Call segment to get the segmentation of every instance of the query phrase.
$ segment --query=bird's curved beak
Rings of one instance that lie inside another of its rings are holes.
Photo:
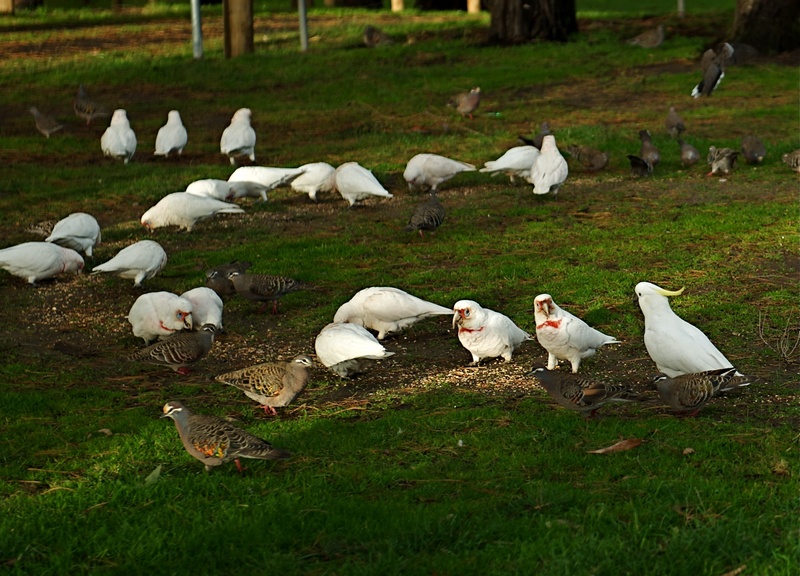
[[[452,327],[455,328],[457,324],[460,324],[460,322],[463,317],[462,311],[460,310],[455,310],[454,313],[452,321]]]
[[[658,288],[657,292],[662,295],[667,297],[681,295],[685,289],[683,286],[680,290],[676,291],[672,291],[661,288]]]

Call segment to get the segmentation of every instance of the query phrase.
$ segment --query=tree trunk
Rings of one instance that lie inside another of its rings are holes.
[[[751,45],[761,52],[780,52],[792,50],[800,47],[800,0],[737,0],[735,17],[731,36],[731,40]]]
[[[569,35],[578,32],[576,13],[575,0],[493,0],[491,7],[491,35],[494,40],[505,43],[518,43],[525,42],[531,39],[539,39],[564,42],[568,40]]]

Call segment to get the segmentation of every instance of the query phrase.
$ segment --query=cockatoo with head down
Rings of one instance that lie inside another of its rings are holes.
[[[176,192],[166,196],[142,215],[141,224],[151,231],[157,228],[174,225],[184,229],[190,233],[196,222],[208,219],[218,214],[232,214],[245,213],[242,208],[234,204],[227,203],[208,197],[198,196],[184,192]]]
[[[197,330],[206,325],[213,325],[217,334],[222,330],[223,302],[216,292],[210,288],[206,287],[198,287],[182,293],[180,297],[190,302],[192,311],[191,313],[193,329]]]
[[[122,278],[134,280],[134,286],[140,286],[144,280],[153,278],[164,268],[167,262],[167,255],[161,245],[151,240],[142,240],[121,250],[110,260],[93,268],[91,274],[93,275],[105,272],[115,273]]]
[[[235,165],[237,157],[243,156],[247,156],[251,162],[255,161],[254,149],[256,142],[256,134],[251,125],[251,110],[248,108],[241,108],[235,112],[228,127],[223,131],[220,142],[220,147],[221,153],[227,155],[229,158],[231,165]]]
[[[534,301],[534,309],[537,341],[548,351],[548,370],[553,370],[557,365],[559,359],[568,360],[571,364],[573,373],[577,373],[582,359],[592,356],[601,345],[619,343],[615,338],[604,334],[588,325],[584,321],[559,307],[549,294],[539,294]]]
[[[351,208],[359,201],[375,196],[379,197],[392,198],[393,194],[389,193],[380,183],[370,170],[366,169],[356,162],[348,162],[339,166],[335,172],[335,183],[336,189],[340,194],[349,204]]]
[[[161,291],[140,295],[130,309],[127,318],[132,326],[133,333],[136,337],[140,337],[148,344],[157,339],[163,339],[185,329],[190,331],[192,327],[192,304],[186,299],[169,292]]]
[[[333,372],[342,378],[350,377],[365,370],[374,361],[393,355],[394,353],[386,350],[380,342],[365,328],[357,324],[333,322],[324,327],[315,339],[315,350],[319,361]]]
[[[453,312],[445,307],[423,300],[397,288],[391,287],[370,287],[357,292],[351,299],[340,306],[334,317],[334,322],[353,323],[378,332],[378,340],[383,340],[388,334],[397,333],[425,318],[436,315],[449,315]]]
[[[528,180],[534,163],[540,152],[537,148],[531,145],[525,146],[517,146],[508,150],[501,156],[497,160],[485,162],[484,167],[478,171],[482,173],[489,173],[493,176],[502,173],[509,176],[511,183],[514,183],[516,176]]]
[[[511,361],[513,352],[522,342],[532,339],[531,335],[518,327],[505,315],[483,307],[475,301],[467,300],[459,300],[453,307],[453,327],[458,326],[458,338],[462,345],[471,353],[473,361],[471,365],[477,365],[481,359],[502,356],[506,362]]]
[[[644,342],[649,355],[659,370],[671,378],[685,374],[691,374],[732,367],[727,358],[715,347],[704,333],[696,327],[682,319],[670,309],[668,297],[680,295],[685,290],[670,291],[648,282],[639,282],[634,289],[645,320]]]
[[[27,242],[0,250],[0,268],[4,269],[13,275],[26,279],[32,285],[40,280],[48,279],[65,272],[78,274],[84,267],[84,260],[76,251],[46,242]]]
[[[304,168],[287,168],[251,166],[237,168],[227,181],[232,184],[227,200],[231,200],[247,196],[258,197],[267,202],[267,192],[279,187],[288,185],[296,178],[304,173]],[[234,182],[239,184],[234,186]]]
[[[533,192],[538,195],[552,192],[555,195],[568,176],[568,164],[557,148],[555,137],[551,135],[546,135],[543,139],[540,152],[533,165],[530,176],[528,180],[534,187]]]
[[[436,191],[439,184],[450,179],[459,173],[466,171],[476,171],[475,166],[435,154],[423,153],[416,155],[409,160],[404,171],[403,176],[412,191],[414,187],[427,188]]]
[[[51,233],[45,240],[76,251],[85,253],[87,257],[91,258],[93,253],[93,247],[101,242],[101,231],[97,220],[89,214],[78,212],[69,215],[56,223]]]
[[[329,164],[324,162],[316,162],[303,165],[297,168],[304,172],[291,181],[291,188],[296,191],[307,193],[311,200],[316,201],[318,192],[330,192],[334,190],[336,182],[335,176],[336,172],[335,168]]]

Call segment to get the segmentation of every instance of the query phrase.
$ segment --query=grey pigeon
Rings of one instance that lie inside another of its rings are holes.
[[[291,454],[283,450],[275,448],[268,442],[234,426],[230,423],[216,416],[194,414],[179,401],[171,401],[164,404],[162,418],[168,417],[173,419],[185,449],[190,455],[204,464],[207,473],[213,467],[234,460],[238,470],[243,471],[239,459],[244,458],[266,460],[275,460],[289,458]]]
[[[734,166],[739,153],[729,148],[717,148],[714,146],[710,146],[707,158],[707,162],[711,167],[711,171],[706,175],[713,175],[719,172],[725,175],[730,173]]]
[[[782,162],[788,166],[795,171],[800,173],[800,148],[791,152],[782,155]]]
[[[250,262],[237,260],[220,265],[206,271],[206,286],[212,289],[221,297],[230,296],[236,294],[236,289],[233,283],[228,277],[230,273],[235,272],[243,275],[252,264]]]
[[[542,143],[545,136],[551,134],[549,122],[543,122],[540,127],[540,132],[532,139],[527,138],[522,136],[517,136],[520,142],[526,145],[531,145],[541,150]]]
[[[566,147],[566,151],[582,165],[587,169],[591,171],[598,171],[603,169],[608,165],[609,157],[607,153],[588,146],[574,145],[570,145]]]
[[[267,302],[273,302],[272,314],[277,314],[278,299],[289,293],[312,288],[311,286],[301,281],[282,276],[259,274],[250,274],[233,271],[228,274],[229,279],[235,287],[237,294],[249,300],[263,302],[265,307]]]
[[[628,41],[628,44],[633,45],[637,45],[641,47],[650,49],[660,46],[663,42],[665,35],[664,24],[659,24],[656,28],[650,29],[643,32]]]
[[[212,323],[203,326],[201,330],[196,332],[180,332],[156,343],[139,350],[128,357],[129,361],[140,361],[152,364],[167,366],[180,374],[185,375],[190,372],[188,367],[202,359],[209,353],[214,341],[215,327]]]
[[[275,407],[285,407],[306,387],[309,380],[308,368],[313,367],[313,361],[308,355],[299,355],[289,362],[277,362],[263,363],[217,376],[215,380],[232,386],[242,391],[250,398],[258,402],[266,412],[272,415],[276,415]]]
[[[647,130],[640,130],[639,135],[641,142],[639,156],[643,159],[653,168],[660,162],[660,155],[657,147],[653,145],[650,132]]]
[[[405,231],[411,231],[418,230],[421,237],[424,237],[423,230],[433,232],[443,223],[445,216],[445,208],[440,202],[435,192],[431,192],[430,196],[428,200],[418,205],[408,221]]]
[[[635,155],[627,155],[631,166],[631,175],[638,177],[644,177],[652,174],[653,170],[652,166],[644,159]]]
[[[104,105],[98,103],[89,97],[84,86],[80,85],[75,99],[73,105],[74,112],[79,117],[86,120],[87,127],[95,118],[110,116],[110,113]]]
[[[657,390],[661,399],[677,412],[690,412],[692,416],[696,415],[703,406],[712,398],[725,391],[742,386],[748,386],[754,379],[737,373],[736,369],[731,367],[677,376],[671,378],[662,372],[656,375],[651,382],[650,387]]]
[[[684,167],[688,167],[694,165],[700,158],[699,151],[692,145],[679,138],[677,141],[680,146],[681,162]]]
[[[63,129],[64,125],[60,123],[51,116],[40,112],[35,106],[30,108],[30,112],[34,116],[36,129],[47,138],[49,139],[50,135],[59,130]]]
[[[729,43],[724,43],[718,53],[711,49],[707,50],[703,55],[701,60],[702,78],[700,82],[696,85],[691,94],[695,98],[702,96],[710,96],[715,89],[719,84],[724,76],[726,67],[731,64],[734,52],[733,48]]]
[[[468,116],[473,119],[472,113],[479,107],[481,96],[481,91],[480,87],[476,87],[467,92],[462,92],[452,97],[448,103],[448,106],[455,107],[462,117]]]
[[[556,402],[567,409],[579,412],[588,417],[593,416],[597,410],[605,404],[611,402],[626,402],[642,400],[628,387],[604,382],[577,375],[554,370],[549,370],[541,366],[532,368],[525,376],[533,376]]]
[[[754,47],[745,43],[735,42],[730,43],[734,51],[733,59],[732,63],[738,66],[745,65],[750,63],[759,56],[758,50]]]
[[[741,147],[741,153],[745,160],[749,164],[760,164],[766,155],[766,150],[764,145],[758,137],[751,135],[747,135],[742,138]]]
[[[683,119],[677,112],[674,106],[670,106],[668,114],[665,123],[666,131],[674,138],[679,137],[682,132],[685,131],[685,125]]]
[[[392,44],[393,42],[390,36],[380,29],[371,25],[367,25],[364,30],[363,35],[363,41],[366,47],[373,48]]]

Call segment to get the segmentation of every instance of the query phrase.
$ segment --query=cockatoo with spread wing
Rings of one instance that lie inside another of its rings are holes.
[[[101,148],[105,156],[123,160],[126,165],[134,155],[137,145],[137,140],[134,132],[131,128],[125,109],[116,109],[112,115],[109,126],[101,137]]]
[[[158,130],[156,138],[154,155],[167,157],[171,154],[176,154],[181,155],[183,149],[188,141],[188,136],[187,131],[181,120],[180,113],[176,110],[171,110],[168,114],[167,123]]]
[[[192,318],[192,304],[186,299],[165,291],[160,291],[140,295],[130,309],[127,318],[132,326],[133,333],[136,337],[140,337],[148,344],[157,339],[163,339],[185,329],[190,331],[193,325]]]
[[[31,284],[35,284],[38,280],[48,279],[65,272],[78,274],[84,267],[84,260],[76,251],[46,242],[27,242],[0,250],[0,267],[13,275],[26,279]]]
[[[551,135],[546,135],[543,139],[540,153],[534,162],[530,177],[528,181],[534,185],[533,194],[545,194],[550,193],[557,194],[560,187],[568,177],[568,164],[558,149],[556,144],[555,137]]]
[[[76,251],[85,253],[87,257],[91,258],[93,253],[93,247],[101,242],[101,229],[96,219],[89,214],[78,212],[69,215],[56,223],[51,233],[45,240]]]
[[[296,191],[307,193],[311,200],[317,201],[317,194],[320,192],[332,192],[335,188],[336,179],[335,177],[336,171],[334,167],[327,163],[323,162],[316,162],[303,165],[297,169],[304,170],[302,174],[291,181],[291,188]]]
[[[425,318],[436,315],[452,315],[452,310],[434,303],[423,300],[395,287],[370,287],[357,292],[349,301],[341,305],[334,317],[334,322],[353,323],[378,332],[378,340],[384,339],[388,334],[400,332]]]
[[[557,365],[559,360],[568,360],[571,364],[573,373],[577,373],[582,359],[592,356],[600,346],[619,342],[615,339],[587,325],[584,321],[558,306],[549,294],[540,294],[534,300],[534,308],[536,327],[536,336],[538,341],[548,353],[548,370],[553,370]]]
[[[466,300],[457,301],[453,308],[453,327],[458,326],[458,338],[462,345],[471,353],[473,361],[471,365],[477,365],[481,359],[502,356],[506,362],[511,361],[513,352],[522,342],[532,339],[531,335],[518,327],[505,315],[483,307],[475,301]]]
[[[279,187],[288,185],[296,178],[304,173],[304,168],[286,168],[253,166],[239,167],[227,180],[231,183],[250,183],[250,186],[241,186],[231,187],[231,191],[226,200],[231,200],[245,196],[260,197],[263,201],[267,201],[267,192]]]
[[[241,108],[235,112],[228,127],[223,131],[220,142],[220,151],[229,157],[231,165],[235,165],[237,157],[243,156],[247,156],[251,162],[255,162],[255,155],[254,150],[256,142],[256,134],[251,125],[251,110],[248,108]]]
[[[325,326],[315,339],[315,349],[319,361],[337,375],[343,378],[349,377],[365,370],[373,361],[382,359],[395,354],[386,350],[380,342],[365,328],[356,324],[335,322]]]
[[[141,286],[143,281],[155,277],[167,264],[167,255],[161,245],[151,240],[142,240],[121,250],[111,259],[103,264],[94,267],[91,274],[108,273],[114,273],[122,278],[134,280],[134,286]]]
[[[516,176],[528,180],[535,161],[541,152],[533,145],[517,146],[508,150],[501,156],[497,160],[485,162],[484,167],[478,171],[482,173],[488,173],[492,176],[502,173],[507,175],[513,184]]]
[[[336,188],[342,197],[348,201],[350,208],[360,201],[375,196],[379,197],[392,198],[393,194],[389,193],[380,183],[370,170],[363,167],[356,162],[348,162],[339,166],[335,172],[335,182]]]
[[[659,370],[671,378],[685,374],[691,374],[732,367],[727,358],[717,349],[703,332],[674,313],[669,304],[668,297],[682,294],[683,290],[670,291],[648,282],[639,282],[634,289],[645,320],[644,342],[649,355]]]
[[[191,232],[196,222],[208,219],[218,214],[233,214],[244,213],[243,209],[237,205],[224,202],[208,197],[197,196],[183,192],[176,192],[166,196],[142,215],[141,224],[151,231],[157,228],[174,225]]]
[[[409,160],[404,171],[403,176],[411,191],[415,187],[428,188],[435,191],[439,184],[448,180],[457,174],[466,171],[476,171],[475,166],[435,154],[423,153],[416,155]]]

